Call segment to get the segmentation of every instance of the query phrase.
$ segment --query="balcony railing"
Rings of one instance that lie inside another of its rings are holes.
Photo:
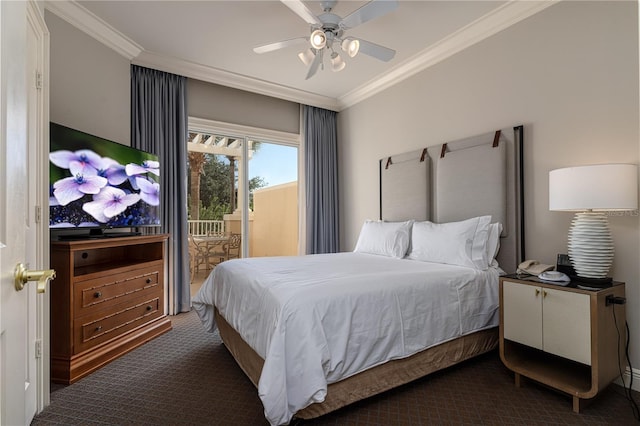
[[[224,221],[220,220],[188,220],[189,234],[196,236],[204,236],[225,235],[225,230]]]

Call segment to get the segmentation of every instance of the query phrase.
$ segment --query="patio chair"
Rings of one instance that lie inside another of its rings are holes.
[[[208,267],[207,259],[205,255],[206,253],[203,246],[196,242],[193,236],[190,233],[188,237],[189,241],[189,263],[191,283],[194,279],[195,275],[199,270],[200,265],[204,265]]]
[[[241,236],[240,234],[234,234],[232,233],[229,238],[227,242],[222,246],[226,254],[226,259],[240,258]]]
[[[225,249],[225,245],[228,240],[226,239],[221,239],[221,240],[209,243],[207,251],[207,258],[208,264],[214,267],[227,259],[227,254]]]

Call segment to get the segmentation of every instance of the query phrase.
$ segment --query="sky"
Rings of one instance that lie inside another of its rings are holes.
[[[295,147],[262,142],[258,150],[254,152],[253,156],[249,162],[249,169],[248,173],[249,179],[258,176],[263,178],[266,183],[270,186],[291,182],[297,180],[297,148]]]

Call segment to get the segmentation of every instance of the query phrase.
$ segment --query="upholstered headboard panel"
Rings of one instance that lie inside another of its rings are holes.
[[[389,221],[400,221],[411,219],[422,221],[430,219],[431,205],[431,168],[426,149],[412,152],[397,155],[381,160],[380,165],[381,178],[380,182],[381,200],[385,200],[381,204],[381,217]],[[412,184],[407,185],[408,181]]]
[[[419,221],[428,220],[439,223],[457,221],[481,215],[492,215],[492,222],[502,222],[501,248],[498,257],[499,265],[507,272],[515,272],[517,265],[524,257],[524,238],[522,159],[523,127],[518,126],[446,143],[411,152],[380,159],[380,218],[384,220],[397,221],[412,219]]]

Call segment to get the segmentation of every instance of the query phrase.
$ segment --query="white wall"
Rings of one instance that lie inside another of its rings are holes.
[[[47,10],[45,20],[50,33],[50,121],[130,146],[130,61]]]
[[[188,79],[188,116],[259,128],[294,133],[299,133],[300,112],[299,104],[293,102],[228,87],[193,79]]]
[[[638,15],[636,2],[562,2],[339,114],[339,154],[341,245],[343,250],[353,250],[362,221],[378,217],[378,191],[371,183],[378,181],[378,160],[383,157],[519,124],[525,125],[525,164],[526,256],[554,265],[556,253],[566,253],[566,237],[572,214],[548,211],[548,171],[565,166],[612,162],[639,163]],[[640,266],[639,258],[640,222],[637,216],[610,218],[617,253],[612,272],[614,279],[627,282],[627,316],[631,330],[632,365],[640,366]]]

